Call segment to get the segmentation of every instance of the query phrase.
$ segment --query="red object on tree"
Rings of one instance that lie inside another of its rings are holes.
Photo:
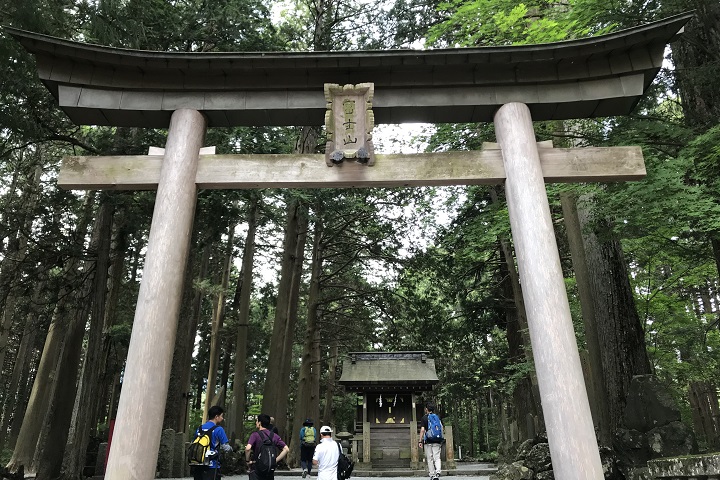
[[[109,456],[112,441],[113,431],[114,431],[115,419],[111,419],[109,423],[108,443],[106,451],[105,460],[105,466],[104,471],[107,467],[107,463]]]

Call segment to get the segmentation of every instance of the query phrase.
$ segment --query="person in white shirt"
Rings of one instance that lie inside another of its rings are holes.
[[[340,451],[339,444],[332,439],[332,429],[328,426],[323,426],[320,430],[321,442],[316,446],[313,458],[313,465],[317,466],[317,480],[337,480],[337,467]]]

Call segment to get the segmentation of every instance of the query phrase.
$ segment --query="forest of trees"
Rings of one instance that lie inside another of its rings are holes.
[[[720,4],[715,0],[600,1],[416,0],[226,0],[215,2],[191,0],[22,0],[2,3],[0,25],[96,44],[146,50],[198,52],[433,48],[544,43],[608,33],[691,10],[696,14],[681,37],[669,46],[665,67],[630,117],[536,123],[537,141],[552,140],[555,146],[642,145],[648,178],[632,183],[547,185],[579,350],[599,368],[588,380],[600,445],[609,446],[621,422],[631,376],[653,373],[678,404],[702,451],[720,451],[720,303]],[[227,405],[227,430],[237,439],[247,438],[253,413],[272,412],[297,461],[299,426],[307,416],[351,432],[357,401],[337,384],[343,359],[349,351],[430,351],[441,381],[432,396],[466,456],[491,460],[508,449],[510,423],[519,426],[519,441],[535,434],[520,417],[531,411],[542,421],[524,309],[502,185],[442,188],[275,190],[200,190],[163,427],[185,432],[198,425],[211,401]],[[11,469],[36,472],[40,479],[82,479],[88,448],[106,435],[117,408],[154,200],[154,192],[67,191],[57,188],[57,172],[63,155],[143,155],[149,146],[164,146],[167,131],[73,125],[37,78],[34,61],[12,37],[0,34],[0,198],[0,461]],[[210,129],[206,142],[220,153],[324,152],[323,133],[319,127]],[[442,124],[376,141],[378,152],[397,145],[430,151],[473,150],[496,140],[492,124]]]

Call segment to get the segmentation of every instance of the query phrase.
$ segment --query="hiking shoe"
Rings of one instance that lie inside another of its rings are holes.
[[[302,478],[306,478],[307,474],[308,473],[306,469],[303,469],[302,476]]]

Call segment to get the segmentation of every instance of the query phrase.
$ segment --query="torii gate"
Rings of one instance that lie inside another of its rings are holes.
[[[76,189],[158,189],[106,478],[114,480],[151,479],[155,473],[186,261],[198,188],[330,187],[479,184],[504,183],[555,478],[560,480],[603,479],[603,475],[569,310],[544,182],[611,181],[641,178],[645,172],[639,147],[563,149],[537,148],[532,120],[558,120],[629,114],[661,67],[665,45],[680,33],[691,15],[685,14],[601,37],[539,45],[455,49],[292,53],[174,53],[127,50],[83,44],[10,28],[5,29],[36,57],[39,75],[66,114],[77,124],[169,128],[163,156],[131,157],[68,157],[61,168],[59,186]],[[329,167],[323,155],[199,155],[207,127],[249,125],[320,125],[327,108],[322,87],[328,83],[343,85],[373,82],[375,123],[429,122],[494,122],[500,150],[410,155],[376,155],[373,166],[348,162]]]

